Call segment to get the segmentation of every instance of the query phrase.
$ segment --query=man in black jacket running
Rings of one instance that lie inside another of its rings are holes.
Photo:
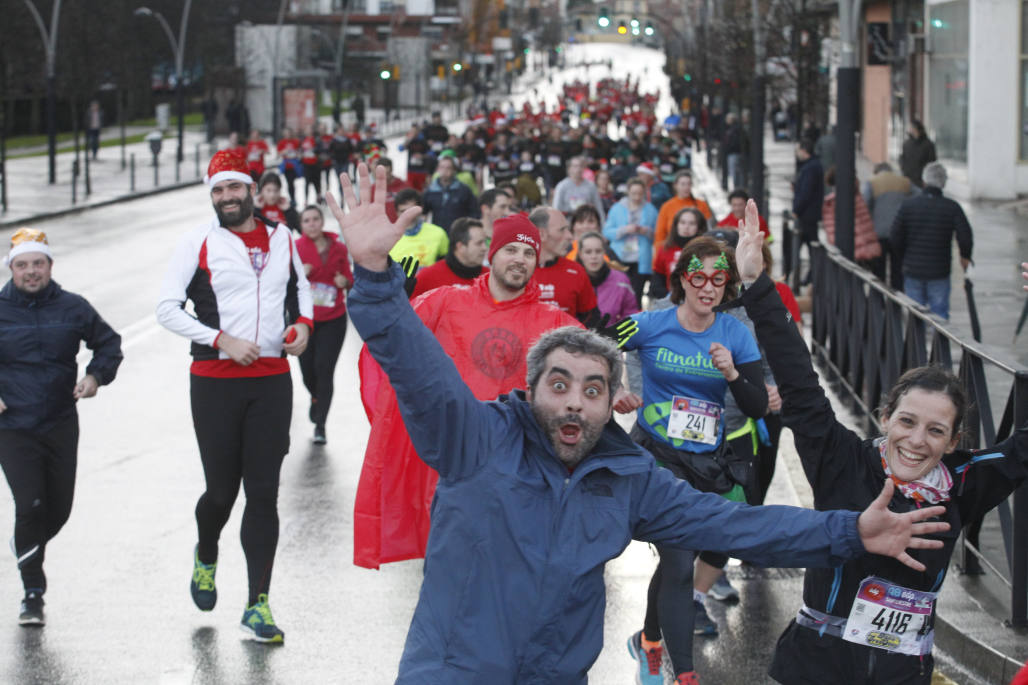
[[[94,396],[99,386],[112,382],[122,359],[121,339],[84,298],[63,290],[51,277],[52,255],[44,232],[23,227],[12,236],[10,250],[5,260],[13,276],[0,292],[0,462],[13,495],[15,507],[15,529],[12,544],[25,590],[18,621],[23,625],[43,625],[43,596],[46,586],[43,562],[46,545],[68,520],[72,503],[77,460],[78,424],[76,401]],[[76,382],[77,368],[76,358],[81,340],[94,352],[84,376]]]

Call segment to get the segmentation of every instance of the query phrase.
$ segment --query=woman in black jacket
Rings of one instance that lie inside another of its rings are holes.
[[[959,379],[940,367],[921,367],[905,372],[888,394],[880,415],[885,436],[865,441],[837,421],[812,367],[809,354],[768,276],[763,273],[755,204],[747,205],[746,226],[737,249],[737,262],[743,282],[751,284],[735,304],[744,304],[780,386],[783,422],[793,431],[796,447],[813,490],[815,509],[862,509],[876,497],[884,480],[890,477],[896,486],[890,509],[899,512],[934,504],[945,505],[950,531],[938,535],[944,547],[913,551],[910,555],[924,567],[920,572],[891,559],[869,554],[836,568],[807,569],[804,582],[803,606],[780,638],[769,674],[782,683],[824,683],[929,684],[934,667],[931,652],[936,599],[962,525],[978,518],[1005,499],[1028,476],[1028,426],[1021,426],[1010,439],[983,451],[955,450],[966,405]]]

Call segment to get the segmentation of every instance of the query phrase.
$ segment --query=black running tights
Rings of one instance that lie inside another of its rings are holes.
[[[298,357],[304,384],[311,396],[312,400],[310,418],[313,424],[324,427],[331,403],[334,389],[334,375],[336,364],[347,332],[347,316],[344,314],[337,318],[325,321],[317,321],[304,352]]]
[[[76,473],[79,430],[77,414],[73,414],[45,432],[39,433],[17,430],[0,430],[0,462],[13,495],[15,510],[14,544],[24,588],[46,591],[46,580],[43,567],[46,545],[60,530],[69,518],[72,506]]]
[[[206,482],[206,490],[197,503],[195,512],[198,530],[198,556],[203,563],[212,563],[217,560],[220,533],[228,519],[242,482],[246,497],[241,528],[241,542],[247,563],[249,587],[249,604],[255,603],[259,594],[268,593],[279,532],[277,501],[280,467],[288,450],[292,400],[292,383],[288,373],[263,377],[226,379],[191,375],[191,400],[193,420]]]
[[[647,606],[644,624],[644,635],[648,640],[656,641],[662,638],[676,676],[693,670],[693,656],[692,652],[694,632],[693,578],[694,552],[671,547],[657,546],[660,561],[650,581],[647,597]]]

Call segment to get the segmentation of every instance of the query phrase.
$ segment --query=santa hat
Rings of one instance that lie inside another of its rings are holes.
[[[4,260],[5,265],[9,265],[14,258],[22,254],[32,252],[40,252],[44,254],[52,260],[52,253],[45,233],[40,230],[23,227],[18,229],[11,237],[10,249],[9,253]]]
[[[643,162],[637,166],[636,171],[637,174],[643,174],[655,177],[657,174],[655,166],[650,162]]]
[[[528,218],[524,212],[499,219],[494,222],[492,239],[488,255],[488,261],[491,262],[495,253],[509,243],[519,242],[528,245],[536,251],[537,265],[541,251],[541,236],[539,230]]]
[[[222,181],[234,180],[249,184],[255,183],[252,177],[248,172],[246,160],[243,154],[235,150],[227,149],[217,152],[211,159],[204,181],[211,187]]]

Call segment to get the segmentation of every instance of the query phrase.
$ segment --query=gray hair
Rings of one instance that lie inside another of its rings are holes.
[[[538,228],[543,230],[547,229],[550,215],[548,211],[554,208],[547,206],[539,206],[529,214],[529,221]]]
[[[619,349],[613,341],[593,331],[572,326],[566,326],[549,331],[541,336],[529,350],[526,361],[527,373],[526,379],[528,388],[534,390],[545,370],[546,360],[550,353],[559,348],[573,354],[599,357],[606,361],[610,371],[608,385],[611,401],[620,388],[624,366]]]
[[[947,173],[945,168],[940,162],[932,162],[926,165],[922,173],[922,180],[926,186],[932,186],[941,189],[945,186],[947,179]]]

